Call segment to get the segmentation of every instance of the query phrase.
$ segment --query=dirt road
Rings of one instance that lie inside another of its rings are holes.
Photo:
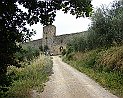
[[[53,70],[54,74],[51,76],[49,81],[47,82],[43,93],[39,94],[39,96],[34,96],[37,98],[37,97],[42,98],[117,98],[117,97],[110,93],[100,86],[95,82],[87,76],[86,75],[81,73],[75,69],[71,67],[67,64],[61,61],[61,60],[58,56],[54,56],[56,57],[53,57],[53,64],[54,62]]]

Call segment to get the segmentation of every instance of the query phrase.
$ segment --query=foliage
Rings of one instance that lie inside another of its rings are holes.
[[[73,51],[74,52],[80,52],[80,51],[84,52],[95,49],[100,48],[108,48],[112,46],[119,46],[123,44],[123,27],[122,29],[123,20],[122,22],[123,16],[123,0],[120,0],[113,3],[112,4],[110,8],[109,8],[105,6],[101,6],[103,7],[99,8],[93,13],[91,18],[92,22],[92,23],[87,33],[86,31],[85,34],[80,36],[74,37],[70,41],[68,44],[67,49],[67,51],[70,51],[71,48]]]
[[[67,46],[66,56],[73,52],[74,51],[72,46],[70,45]]]
[[[34,60],[30,65],[26,66],[23,68],[17,68],[13,66],[8,67],[8,73],[6,74],[10,74],[12,73],[16,75],[11,76],[14,80],[12,84],[9,88],[9,92],[8,90],[6,98],[30,98],[31,96],[30,97],[32,90],[35,90],[41,92],[43,91],[44,83],[45,82],[48,80],[48,76],[51,75],[52,71],[52,64],[53,66],[51,59],[47,57],[42,56],[40,57],[39,58]]]
[[[100,49],[92,50],[87,52],[81,53],[83,52],[76,52],[69,54],[68,56],[66,55],[67,60],[72,60],[67,58],[69,58],[69,55],[70,55],[73,60],[75,60],[80,61],[80,65],[81,64],[84,66],[92,68],[96,70],[110,72],[114,72],[123,73],[123,59],[122,61],[123,55],[123,46],[119,46],[121,47],[112,47],[108,49]]]
[[[123,55],[123,46],[119,47],[111,47],[110,49],[103,51],[102,50],[99,54],[99,59],[97,61],[97,65],[95,66],[98,66],[97,69],[98,67],[99,69],[99,65],[103,66],[103,70],[115,72],[115,71],[119,73],[123,73],[123,59],[122,61]]]
[[[68,63],[74,67],[78,70],[85,73],[94,79],[98,82],[103,86],[110,90],[113,93],[121,97],[122,98],[123,96],[123,67],[122,54],[123,50],[123,46],[119,47],[112,47],[108,49],[98,49],[89,51],[84,53],[80,52],[74,53],[71,58],[70,60],[68,56],[64,56],[64,61]]]
[[[71,47],[73,51],[79,51],[77,52],[81,51],[84,51],[86,47],[86,42],[84,38],[82,37],[84,36],[75,36],[77,37],[73,37],[68,44],[68,47]]]
[[[70,53],[67,55],[65,56],[67,56],[67,60],[73,60],[73,57],[74,53],[72,53],[74,52]]]
[[[92,25],[90,29],[90,32],[94,32],[95,33],[97,37],[95,37],[97,41],[97,43],[96,44],[101,47],[105,46],[106,47],[114,45],[118,45],[122,44],[123,38],[123,29],[121,24],[123,23],[122,19],[123,17],[123,1],[121,0],[117,1],[116,1],[112,4],[111,8],[106,7],[98,8],[94,14],[93,13],[92,20]]]
[[[63,49],[62,54],[63,57],[66,53],[66,49]]]
[[[84,34],[87,36],[81,36],[74,38],[68,43],[67,47],[67,51],[65,56],[65,60],[80,71],[85,73],[96,80],[100,83],[105,87],[109,89],[115,94],[116,94],[121,97],[123,97],[123,51],[123,30],[122,26],[123,22],[123,0],[118,0],[120,1],[115,1],[110,7],[110,8],[104,6],[100,8],[97,9],[93,14],[91,19],[92,21],[91,27],[89,28],[88,33]]]
[[[32,25],[37,23],[38,22],[39,22],[44,25],[47,25],[52,24],[55,19],[56,13],[56,11],[62,9],[66,14],[69,10],[72,15],[76,15],[76,17],[87,16],[89,16],[92,9],[91,0],[49,0],[7,0],[0,0],[0,91],[1,89],[2,91],[4,86],[8,86],[8,83],[2,81],[7,81],[6,75],[7,71],[7,67],[11,65],[18,66],[18,60],[16,60],[15,53],[19,51],[21,47],[19,45],[20,42],[23,42],[30,38],[35,32],[34,30],[30,31],[29,29],[25,27],[26,25],[27,24]],[[21,11],[23,10],[19,8],[18,5],[22,5],[27,11]]]
[[[40,52],[40,50],[35,48],[36,47],[32,47],[28,46],[29,47],[23,47],[23,49],[19,52],[16,53],[16,58],[20,61],[24,61],[22,62],[26,61],[30,61],[39,56]]]

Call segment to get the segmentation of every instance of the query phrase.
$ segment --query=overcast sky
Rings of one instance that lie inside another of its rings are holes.
[[[61,11],[59,11],[56,13],[56,17],[55,20],[53,24],[54,25],[56,26],[56,35],[68,34],[73,33],[84,31],[86,31],[91,23],[91,20],[87,18],[80,18],[76,19],[76,17],[71,15],[68,13],[69,14],[65,14]],[[42,38],[43,32],[43,26],[39,23],[30,27],[34,29],[35,29],[37,33],[36,34],[35,36],[32,36],[33,41],[34,40]],[[92,0],[92,4],[95,9],[98,7],[99,7],[103,4],[108,5],[115,0]]]

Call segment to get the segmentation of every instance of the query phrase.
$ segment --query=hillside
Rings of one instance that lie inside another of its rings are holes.
[[[64,61],[68,63],[72,66],[74,67],[81,72],[86,74],[90,77],[95,80],[99,83],[104,87],[109,90],[113,93],[117,95],[121,98],[123,98],[123,46],[119,46],[121,47],[112,47],[108,49],[97,49],[86,52],[76,52],[72,53],[67,56],[64,57]]]

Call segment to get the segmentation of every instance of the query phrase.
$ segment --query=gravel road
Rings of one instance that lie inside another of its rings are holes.
[[[43,92],[40,94],[36,94],[36,92],[33,98],[35,97],[36,98],[119,98],[114,95],[108,92],[108,91],[101,87],[101,86],[91,79],[86,75],[82,73],[81,73],[67,64],[63,62],[62,61],[58,56],[54,56],[53,59],[54,66],[53,67],[53,72],[55,73],[51,75],[53,76],[51,76],[49,81],[47,82]]]

